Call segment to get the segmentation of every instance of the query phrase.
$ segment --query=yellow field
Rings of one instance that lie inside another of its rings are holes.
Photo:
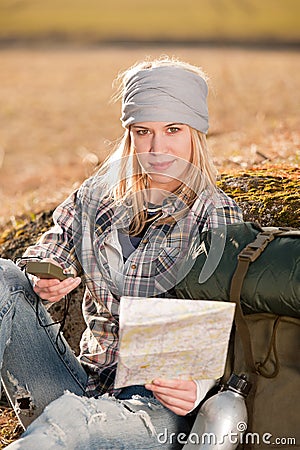
[[[219,170],[250,167],[254,164],[274,163],[299,164],[300,131],[300,56],[298,52],[260,51],[236,49],[188,48],[163,48],[133,49],[109,47],[97,49],[68,49],[4,50],[0,51],[1,68],[0,73],[0,225],[8,221],[10,217],[26,211],[36,211],[58,202],[85,177],[90,174],[98,160],[102,160],[109,150],[108,142],[114,142],[122,133],[119,117],[120,104],[109,103],[112,92],[112,81],[117,73],[147,55],[158,56],[164,53],[177,56],[203,67],[210,77],[210,124],[209,143],[213,157]]]
[[[300,0],[184,0],[153,0],[149,1],[131,0],[124,1],[120,0],[109,1],[97,0],[0,0],[0,37],[26,37],[77,39],[88,41],[116,40],[121,41],[134,39],[141,41],[156,39],[187,40],[191,39],[236,40],[268,40],[283,41],[300,40]]]

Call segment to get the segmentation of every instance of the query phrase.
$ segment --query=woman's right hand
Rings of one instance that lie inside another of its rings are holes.
[[[61,281],[57,279],[42,279],[35,276],[33,278],[33,290],[41,299],[49,301],[54,303],[60,300],[66,295],[76,288],[81,282],[81,277],[73,277],[66,278],[65,280]],[[56,261],[50,258],[46,258],[42,261],[49,262],[56,265],[60,266]]]
[[[67,278],[61,282],[57,279],[43,279],[35,278],[33,289],[36,294],[42,299],[51,302],[57,302],[63,298],[66,295],[76,288],[81,282],[81,277],[77,277],[73,278]]]

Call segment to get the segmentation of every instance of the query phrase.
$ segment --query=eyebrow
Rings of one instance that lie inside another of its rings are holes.
[[[173,123],[170,123],[165,125],[164,128],[166,128],[178,125],[181,126],[183,125],[183,123],[177,122]],[[150,127],[146,127],[141,125],[136,125],[134,124],[130,127],[134,128],[143,129],[147,129]]]

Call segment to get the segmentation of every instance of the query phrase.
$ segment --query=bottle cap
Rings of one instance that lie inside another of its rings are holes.
[[[245,397],[248,395],[251,389],[252,385],[247,379],[246,375],[242,374],[239,376],[234,373],[233,372],[226,384],[226,387],[231,390],[235,391],[239,393]]]

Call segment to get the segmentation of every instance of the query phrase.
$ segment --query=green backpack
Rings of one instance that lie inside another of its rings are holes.
[[[256,224],[246,222],[228,225],[224,228],[216,228],[201,234],[201,249],[191,270],[175,288],[175,295],[179,298],[210,299],[225,301],[230,301],[230,295],[231,281],[238,264],[238,257],[242,250],[248,245],[253,249],[257,248],[258,252],[255,256],[255,263],[248,265],[241,289],[241,299],[242,309],[245,314],[263,312],[300,318],[300,229],[263,228]],[[246,256],[246,250],[242,253]]]
[[[239,374],[244,373],[252,384],[252,388],[246,400],[248,412],[248,427],[242,438],[242,442],[238,448],[250,450],[277,448],[293,449],[300,448],[300,360],[299,356],[300,342],[300,269],[300,230],[272,228],[263,228],[250,223],[227,225],[226,234],[226,241],[221,259],[214,273],[202,283],[199,283],[199,277],[207,256],[200,255],[191,271],[176,288],[178,296],[184,298],[207,299],[236,302],[235,325],[232,332],[225,371],[222,382],[226,382],[232,372]],[[211,234],[218,231],[213,230],[204,235],[204,244],[212,243]]]

